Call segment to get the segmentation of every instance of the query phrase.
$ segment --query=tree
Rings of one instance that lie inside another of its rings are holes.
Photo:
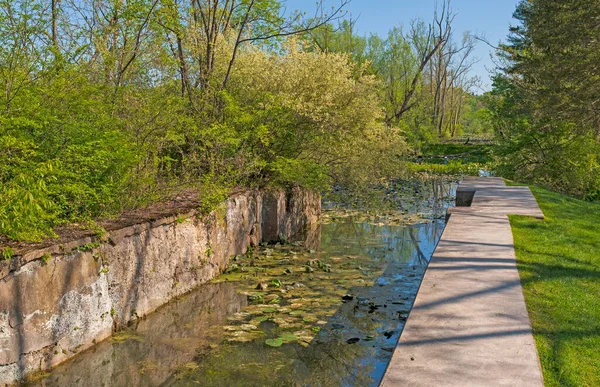
[[[499,53],[505,64],[496,78],[492,107],[496,118],[496,130],[501,146],[500,150],[504,167],[514,177],[543,184],[557,190],[583,197],[597,197],[600,187],[600,139],[599,102],[600,89],[597,64],[600,59],[600,30],[597,22],[600,18],[600,4],[592,0],[581,0],[566,2],[555,0],[533,0],[520,2],[514,15],[520,24],[512,28],[508,44],[501,46]]]
[[[469,33],[465,33],[460,44],[454,44],[451,32],[449,42],[436,55],[436,60],[432,61],[429,67],[430,77],[430,88],[433,98],[433,104],[432,121],[440,137],[448,134],[452,137],[456,136],[457,126],[461,118],[465,92],[477,83],[477,78],[470,78],[468,73],[474,63],[472,56],[475,45],[475,38]]]
[[[362,185],[377,181],[397,168],[398,155],[406,149],[399,133],[382,125],[377,80],[343,54],[306,49],[292,36],[309,32],[341,16],[339,7],[326,14],[321,2],[310,20],[298,12],[286,17],[283,4],[275,0],[0,0],[0,238],[35,240],[52,235],[53,226],[71,222],[84,223],[179,194],[183,189],[194,188],[210,199],[205,209],[235,186],[294,185],[323,189],[333,182]]]
[[[303,13],[293,12],[288,17],[280,1],[272,0],[167,0],[162,2],[161,13],[162,17],[157,22],[164,28],[171,50],[179,65],[183,95],[197,89],[205,90],[211,87],[221,90],[226,88],[240,50],[244,44],[266,42],[278,38],[295,35],[316,29],[340,17],[343,8],[350,0],[341,0],[339,6],[332,9],[331,13],[326,13],[322,1],[318,1],[314,17],[305,21]],[[218,80],[214,79],[217,57],[227,55],[226,68],[220,75]],[[192,74],[191,68],[196,70],[197,74]]]
[[[373,54],[371,41],[365,37],[355,35],[355,20],[344,19],[336,28],[330,23],[308,32],[309,39],[316,47],[320,52],[343,53],[348,54],[353,62],[359,65],[358,69],[372,73],[373,71],[370,65],[374,58]],[[370,68],[364,68],[368,64]],[[377,38],[373,36],[371,39]]]
[[[451,24],[455,16],[451,13],[450,6],[450,0],[444,0],[442,4],[441,11],[436,10],[433,23],[426,27],[422,22],[418,21],[412,22],[410,33],[407,38],[414,49],[416,63],[416,67],[408,77],[406,71],[403,78],[407,79],[411,79],[409,85],[405,90],[402,97],[399,101],[394,97],[390,98],[391,106],[391,111],[387,113],[386,120],[389,126],[393,122],[401,119],[403,115],[416,105],[412,100],[418,88],[421,77],[425,69],[435,54],[440,52],[449,41],[451,34]]]

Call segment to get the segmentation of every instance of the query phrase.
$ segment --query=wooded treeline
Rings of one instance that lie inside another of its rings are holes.
[[[411,145],[443,136],[459,136],[467,121],[480,131],[487,116],[480,111],[468,74],[474,38],[453,39],[451,27],[454,15],[446,2],[438,9],[432,23],[420,21],[392,30],[387,38],[355,36],[351,21],[342,22],[345,0],[331,10],[319,3],[311,16],[285,9],[285,1],[271,0],[0,0],[0,235],[15,239],[35,240],[52,234],[52,228],[62,223],[85,222],[170,197],[187,188],[199,189],[208,208],[235,186],[298,185],[324,190],[333,184],[351,187],[365,185],[402,173],[402,159]]]
[[[464,134],[477,136],[491,133],[491,116],[480,97],[475,95],[480,83],[479,79],[469,73],[477,59],[472,55],[476,42],[475,36],[469,33],[457,37],[453,30],[453,21],[456,15],[452,10],[449,2],[444,2],[435,12],[431,24],[417,18],[407,26],[399,26],[392,29],[385,38],[374,35],[367,37],[355,35],[353,22],[346,20],[336,28],[330,25],[310,33],[311,39],[319,49],[328,52],[348,52],[355,63],[366,64],[367,73],[374,74],[380,81],[380,98],[384,114],[384,121],[387,126],[400,128],[410,144],[433,142],[445,138],[453,138]]]
[[[519,23],[511,29],[508,42],[499,48],[499,57],[503,59],[502,70],[497,74],[489,101],[494,115],[494,123],[499,145],[500,172],[503,176],[542,185],[557,191],[589,199],[600,199],[600,2],[593,0],[528,0],[520,2],[514,15]]]

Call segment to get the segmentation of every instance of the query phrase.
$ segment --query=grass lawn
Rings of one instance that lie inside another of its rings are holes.
[[[436,175],[467,175],[478,176],[481,170],[491,170],[490,164],[492,160],[490,153],[493,145],[487,144],[472,144],[466,145],[458,143],[446,143],[442,144],[429,144],[422,147],[420,154],[421,159],[406,163],[407,171],[425,173]]]
[[[544,221],[520,216],[511,216],[519,270],[523,285],[525,297],[542,366],[546,386],[600,386],[600,204],[586,202],[538,188],[531,187],[546,217]]]

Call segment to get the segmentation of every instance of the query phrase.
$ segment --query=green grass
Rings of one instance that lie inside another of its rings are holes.
[[[489,169],[489,165],[485,164],[466,162],[459,160],[451,160],[447,164],[431,163],[406,163],[406,170],[413,173],[421,172],[419,173],[427,173],[433,175],[442,175],[446,176],[463,175],[478,176],[480,170],[485,169],[483,170]]]
[[[438,143],[434,144],[429,144],[422,147],[421,151],[423,156],[448,156],[465,154],[460,158],[464,161],[482,163],[488,163],[492,161],[491,152],[494,146],[493,144],[470,144],[466,145],[459,143]]]
[[[514,236],[519,270],[523,284],[525,297],[543,370],[546,386],[600,386],[600,203],[585,202],[539,188],[531,187],[546,217],[545,221],[519,216],[510,216]]]
[[[435,144],[428,144],[422,147],[420,155],[421,159],[417,159],[412,162],[406,162],[407,171],[412,172],[425,173],[435,175],[467,175],[478,176],[481,170],[492,170],[492,160],[491,152],[493,145],[489,144],[465,145],[461,143],[439,143]],[[449,156],[446,160],[441,156]],[[454,155],[458,155],[458,157],[451,157]]]

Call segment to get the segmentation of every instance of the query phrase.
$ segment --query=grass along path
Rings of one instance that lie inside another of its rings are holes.
[[[406,167],[409,172],[418,173],[425,173],[431,175],[463,175],[478,176],[481,170],[490,170],[492,161],[491,154],[492,145],[488,144],[475,144],[465,145],[461,143],[447,143],[443,144],[431,144],[423,146],[418,156],[413,160],[406,163]]]
[[[518,267],[523,285],[525,297],[542,366],[546,386],[600,386],[600,203],[585,202],[535,187],[530,187],[547,219],[541,220],[519,216],[510,216],[514,236]]]

